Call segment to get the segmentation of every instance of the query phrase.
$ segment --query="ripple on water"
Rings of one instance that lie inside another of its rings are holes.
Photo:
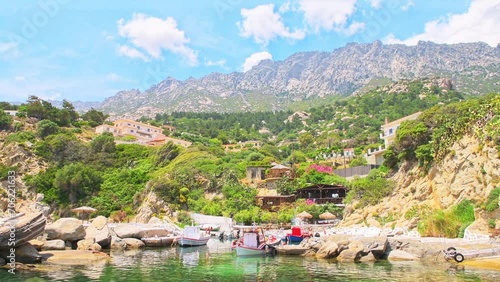
[[[425,264],[413,262],[390,262],[385,261],[373,263],[338,263],[332,260],[318,260],[314,258],[293,257],[289,256],[265,257],[252,257],[246,258],[238,257],[230,248],[228,242],[222,243],[212,239],[207,246],[184,248],[177,247],[156,249],[149,249],[141,251],[111,252],[112,260],[106,264],[75,267],[54,267],[47,271],[41,272],[19,272],[14,277],[6,271],[0,271],[0,281],[140,281],[267,281],[370,281],[452,281],[500,281],[500,271],[473,268],[466,265],[459,265],[455,268],[449,264]]]

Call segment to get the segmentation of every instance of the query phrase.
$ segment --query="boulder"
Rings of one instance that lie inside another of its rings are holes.
[[[41,255],[40,254],[35,248],[35,247],[28,243],[27,243],[15,248],[15,261],[18,262],[27,264],[40,263],[42,259]],[[10,261],[10,258],[7,257],[12,255],[11,254],[10,250],[4,250],[0,251],[0,257],[4,258],[6,261]]]
[[[307,251],[310,249],[295,245],[286,245],[284,246],[280,246],[276,248],[278,254],[281,255],[303,255]]]
[[[359,262],[373,262],[377,260],[377,259],[373,254],[372,252],[369,252],[367,255],[363,256],[359,259]]]
[[[37,237],[43,233],[46,226],[46,219],[42,213],[36,212],[22,213],[22,212],[12,216],[0,218],[0,250],[10,250],[12,243],[16,246],[20,246]],[[25,203],[28,201],[23,201],[17,204],[20,205]]]
[[[113,250],[124,250],[128,247],[127,246],[126,242],[122,239],[118,237],[112,236],[111,244],[110,245],[110,249]]]
[[[150,227],[146,229],[140,231],[138,235],[139,238],[136,239],[138,239],[146,237],[163,237],[171,235],[173,232],[170,230],[164,228],[154,227]],[[132,238],[130,237],[121,237],[124,238]]]
[[[30,244],[34,246],[37,251],[41,251],[42,249],[43,244],[44,246],[44,242],[36,239],[33,239],[29,241]]]
[[[45,231],[47,234],[47,239],[49,240],[60,239],[66,241],[77,241],[85,238],[86,233],[81,221],[75,218],[62,218],[51,224],[45,227]]]
[[[88,250],[96,252],[100,252],[102,248],[99,244],[95,243],[93,239],[86,239],[78,241],[77,246],[77,250]]]
[[[57,239],[55,240],[49,240],[44,242],[41,248],[42,251],[55,250],[65,250],[65,243],[63,240]]]
[[[339,248],[338,244],[333,241],[327,241],[327,242],[323,244],[323,246],[317,251],[316,256],[318,258],[327,259],[336,257],[339,253],[338,252],[338,248]]]
[[[93,220],[91,224],[86,230],[85,240],[86,239],[93,239],[95,243],[99,244],[100,246],[104,248],[108,246],[111,242],[111,236],[110,231],[107,225],[107,218],[103,216],[98,216]]]
[[[114,234],[115,232],[117,236],[121,238],[133,238],[140,239],[142,238],[141,229],[140,229],[133,224],[120,224],[113,228]]]
[[[350,242],[347,249],[340,252],[341,253],[337,256],[337,260],[340,262],[357,262],[364,255],[366,255],[366,251],[364,251],[364,247],[362,242],[355,240]]]
[[[363,237],[357,238],[363,245],[366,252],[371,252],[377,258],[382,258],[384,255],[389,245],[389,242],[386,236],[376,236],[375,237],[371,237],[365,238]]]
[[[65,250],[63,251],[49,251],[41,252],[44,262],[60,265],[94,265],[101,262],[105,263],[110,259],[109,255],[101,252],[97,252],[78,250]]]
[[[151,217],[149,221],[148,220],[148,224],[153,225],[158,225],[163,224],[163,221],[160,219],[156,217]]]
[[[405,251],[399,250],[392,250],[389,254],[387,259],[390,261],[414,261],[419,260],[419,258],[413,254],[409,253]]]
[[[303,253],[302,256],[307,257],[315,257],[316,255],[316,251],[313,249],[309,249]]]
[[[133,238],[124,238],[126,239],[122,239],[126,244],[126,249],[137,249],[144,248],[145,246],[144,242],[143,242],[140,240]]]
[[[474,212],[475,221],[467,227],[464,231],[464,239],[468,240],[472,240],[489,239],[490,236],[489,231],[489,226],[488,221],[489,219],[488,214],[482,211],[477,207]]]

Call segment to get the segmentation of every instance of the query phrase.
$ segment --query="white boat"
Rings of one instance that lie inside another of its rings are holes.
[[[183,231],[183,233],[179,239],[179,245],[182,246],[199,246],[206,245],[208,241],[211,237],[210,235],[200,231],[200,227],[196,226],[187,226]]]
[[[204,231],[219,231],[220,229],[220,225],[216,224],[202,224],[201,226],[200,224],[200,229]]]
[[[259,243],[259,234],[254,232],[250,232],[243,234],[242,240],[235,241],[235,247],[237,256],[255,256],[274,255],[276,254],[276,250],[274,246],[269,244],[266,242]],[[277,239],[275,240],[280,242]]]

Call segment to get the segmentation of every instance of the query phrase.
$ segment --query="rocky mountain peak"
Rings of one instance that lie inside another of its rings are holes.
[[[147,108],[149,114],[177,111],[216,111],[221,112],[251,110],[282,110],[307,99],[318,99],[333,95],[351,95],[375,79],[384,79],[390,81],[438,76],[451,79],[457,90],[470,94],[479,94],[495,91],[500,77],[500,45],[494,48],[482,43],[440,44],[421,40],[416,46],[408,46],[400,44],[386,45],[379,41],[371,43],[351,43],[330,52],[302,52],[294,54],[282,61],[265,60],[245,73],[234,72],[229,74],[215,73],[199,78],[190,78],[182,82],[170,77],[142,93],[137,90],[121,91],[104,102],[100,109],[112,115],[122,115],[128,113],[142,113],[141,108]]]

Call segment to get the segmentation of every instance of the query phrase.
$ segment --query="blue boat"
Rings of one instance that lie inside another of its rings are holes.
[[[287,235],[288,242],[293,243],[300,243],[303,239],[308,237],[310,236],[309,233],[305,232],[302,232],[301,228],[297,226],[293,227],[292,228],[292,233]]]

